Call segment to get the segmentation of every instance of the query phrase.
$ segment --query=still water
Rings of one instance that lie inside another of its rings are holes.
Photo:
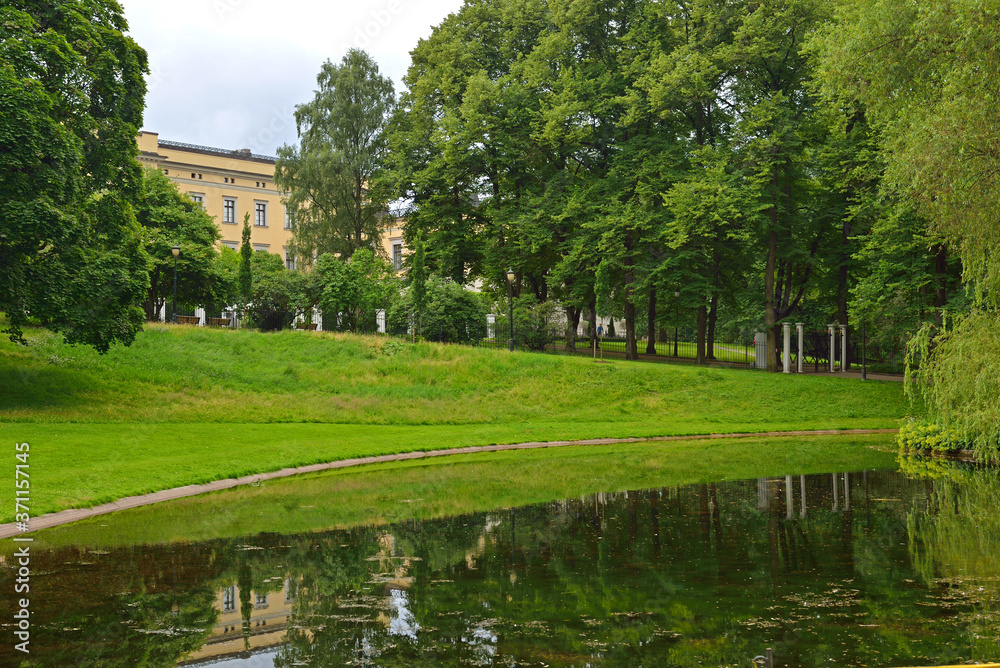
[[[225,668],[312,666],[751,666],[751,659],[772,647],[777,666],[883,666],[928,665],[1000,658],[1000,519],[1000,483],[995,472],[969,469],[933,479],[883,470],[782,477],[604,494],[444,519],[294,535],[267,535],[139,548],[65,548],[33,552],[33,633],[29,666],[210,666]],[[20,665],[9,638],[0,649],[0,665]],[[4,593],[12,590],[13,572],[7,556],[0,578]],[[3,594],[4,635],[10,637],[11,600]]]

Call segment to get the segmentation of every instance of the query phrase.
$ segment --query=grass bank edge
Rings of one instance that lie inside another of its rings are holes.
[[[462,454],[435,459],[409,460],[308,474],[121,511],[34,533],[38,547],[141,545],[179,541],[197,541],[272,533],[305,533],[364,525],[381,525],[414,519],[422,520],[543,503],[597,493],[720,482],[727,480],[895,467],[897,448],[892,434],[675,441]],[[12,544],[4,540],[1,554]]]
[[[692,437],[714,434],[827,429],[875,429],[898,428],[898,421],[879,418],[845,418],[821,424],[748,422],[724,424],[682,420],[666,423],[552,423],[406,426],[303,424],[122,424],[64,423],[19,425],[2,440],[31,443],[32,517],[72,508],[87,508],[124,498],[186,486],[348,459],[475,446],[614,438]],[[0,505],[13,510],[14,489],[0,488]],[[2,516],[3,523],[14,520],[11,510]]]

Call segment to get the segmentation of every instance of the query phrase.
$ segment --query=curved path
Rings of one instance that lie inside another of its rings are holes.
[[[33,518],[29,521],[30,531],[49,528],[113,512],[196,495],[300,474],[373,464],[461,454],[574,446],[626,444],[644,442],[664,442],[686,440],[703,440],[803,436],[884,434],[897,433],[898,429],[853,429],[849,430],[821,430],[781,431],[615,439],[611,438],[567,441],[533,442],[455,448],[348,459],[299,467],[287,468],[277,471],[215,481],[204,484],[183,486],[144,495],[128,497],[90,508],[70,509]],[[24,534],[15,523],[0,525],[0,540]]]

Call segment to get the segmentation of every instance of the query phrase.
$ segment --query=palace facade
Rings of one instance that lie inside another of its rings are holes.
[[[249,149],[228,150],[158,139],[158,133],[143,131],[138,136],[139,160],[144,166],[159,169],[175,183],[181,191],[200,203],[215,220],[222,234],[221,245],[239,249],[244,216],[249,214],[251,225],[251,242],[255,250],[261,250],[280,255],[289,269],[296,268],[296,258],[288,251],[292,233],[283,195],[273,183],[276,158],[252,153]],[[385,254],[399,271],[403,252],[401,223],[397,222],[383,233],[381,244]]]

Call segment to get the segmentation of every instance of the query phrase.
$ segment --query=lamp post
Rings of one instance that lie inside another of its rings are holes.
[[[176,324],[177,320],[176,306],[177,298],[177,259],[180,253],[180,248],[176,244],[172,249],[172,254],[174,258],[174,290],[172,312],[172,322]]]
[[[678,329],[677,320],[679,317],[679,303],[680,291],[676,290],[674,293],[675,299],[675,325],[674,348],[674,352],[673,354],[674,358],[678,358]]]
[[[510,334],[509,350],[513,353],[514,347],[514,332],[513,309],[513,281],[515,277],[515,273],[512,269],[508,269],[506,275],[508,280],[509,294]]]

